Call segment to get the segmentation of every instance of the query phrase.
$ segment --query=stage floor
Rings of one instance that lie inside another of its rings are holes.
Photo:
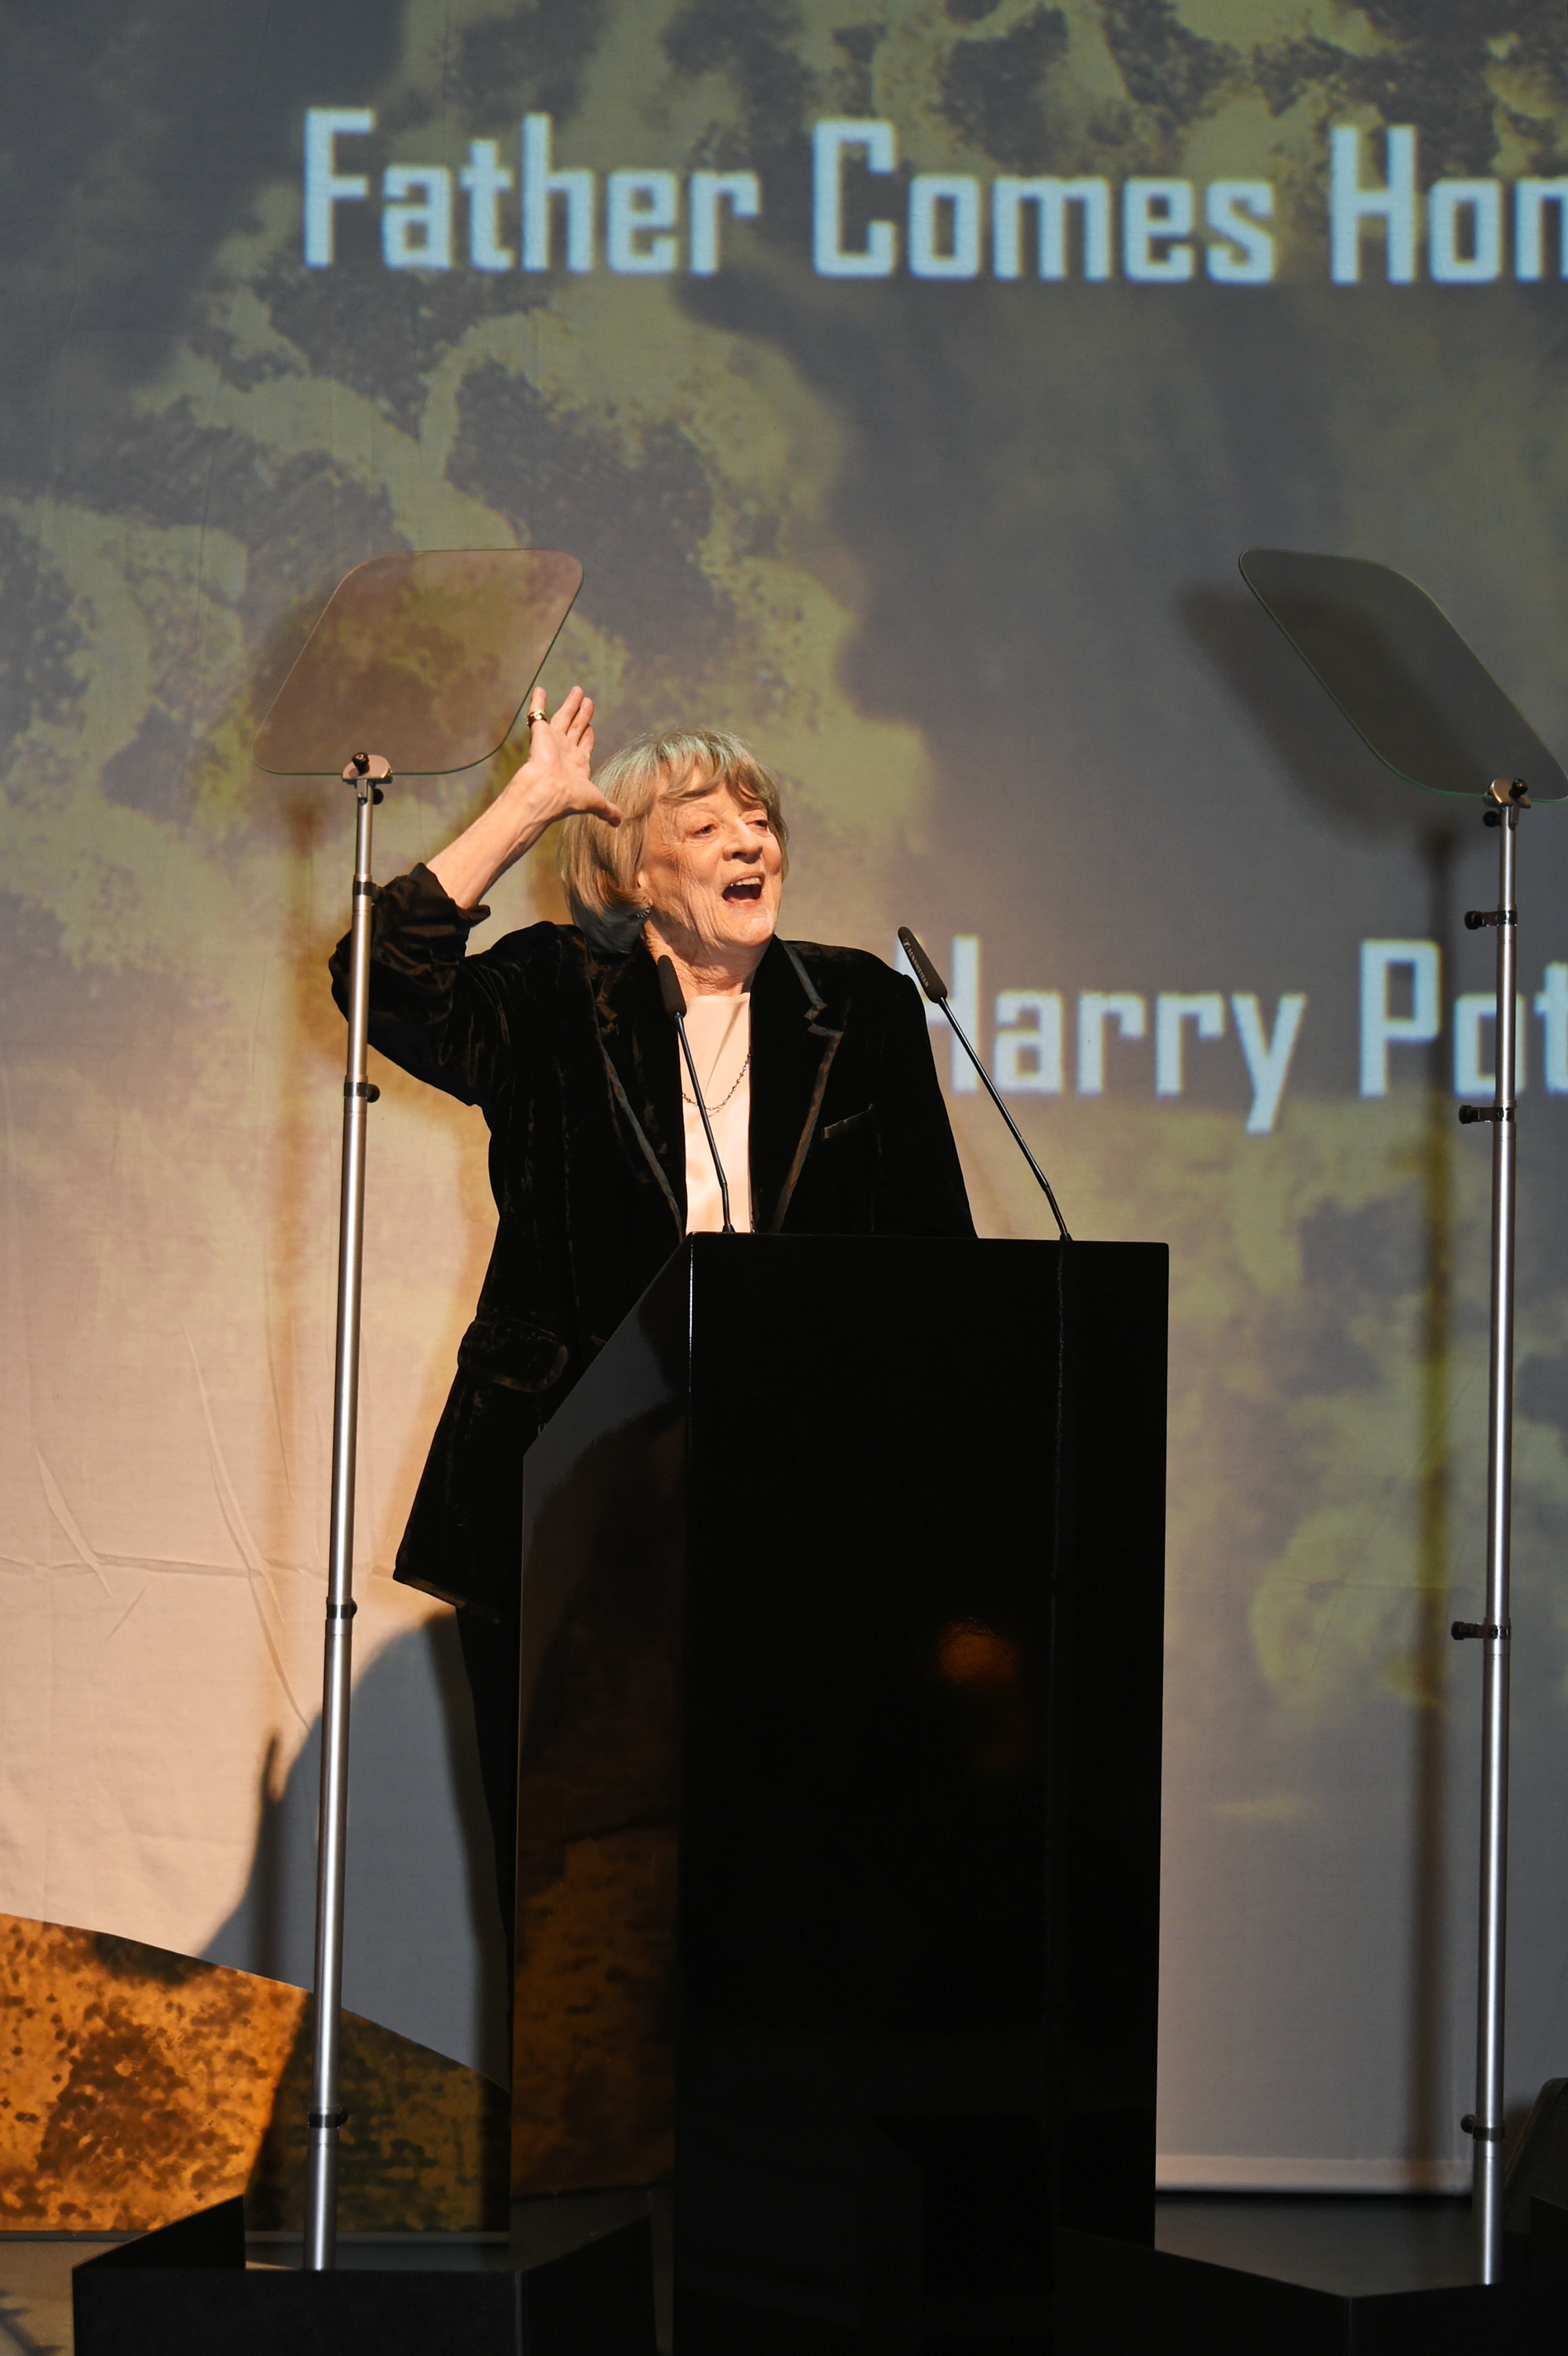
[[[1157,2200],[1156,2238],[1159,2248],[1345,2295],[1445,2286],[1470,2280],[1469,2204],[1465,2198],[1370,2196],[1167,2195]],[[104,2237],[0,2235],[0,2356],[72,2356],[70,2273],[75,2265],[110,2245]],[[510,2254],[507,2235],[345,2236],[339,2260],[346,2266],[472,2269],[507,2266]],[[298,2237],[266,2236],[248,2244],[251,2264],[298,2265],[302,2251]]]

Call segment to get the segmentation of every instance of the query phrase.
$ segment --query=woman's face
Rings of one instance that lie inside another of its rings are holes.
[[[740,800],[730,784],[715,784],[676,800],[661,798],[649,815],[637,884],[648,903],[654,931],[688,964],[715,963],[750,972],[774,933],[781,900],[783,851],[762,804]]]

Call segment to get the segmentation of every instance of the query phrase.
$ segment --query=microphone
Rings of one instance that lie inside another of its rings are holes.
[[[953,1012],[945,980],[909,926],[899,927],[898,938],[928,1000],[939,1006],[1003,1118],[1049,1204],[1063,1243],[1072,1241],[1049,1182],[1022,1135],[974,1046]]]
[[[656,969],[664,1009],[676,1023],[679,1043],[690,1077],[694,1099],[699,1112],[718,1180],[721,1204],[723,1234],[735,1234],[731,1220],[727,1182],[688,1041],[685,1022],[686,1001],[673,963],[667,955],[657,958]]]

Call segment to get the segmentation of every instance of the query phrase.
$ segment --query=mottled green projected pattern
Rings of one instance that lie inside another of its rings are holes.
[[[1464,2156],[1477,1695],[1445,1628],[1480,1592],[1488,1155],[1454,1105],[1489,1087],[1488,952],[1461,916],[1491,897],[1488,835],[1379,771],[1236,578],[1244,547],[1316,548],[1399,566],[1439,601],[1560,759],[1565,748],[1568,28],[1548,5],[1432,9],[1411,0],[894,0],[857,18],[848,0],[346,0],[330,11],[78,2],[8,29],[0,560],[9,1290],[1,1538],[10,1641],[3,1905],[199,1951],[251,1874],[263,1758],[293,1759],[314,1716],[323,1552],[339,1038],[321,976],[347,909],[347,798],[251,769],[253,729],[339,574],[400,548],[551,546],[581,558],[587,580],[544,676],[598,698],[603,746],[674,719],[735,728],[784,774],[796,848],[787,927],[884,952],[908,921],[936,952],[1078,1234],[1168,1238],[1173,1257],[1164,2150],[1184,2181],[1435,2182]],[[1555,1208],[1568,1164],[1568,820],[1537,811],[1521,840],[1521,1263],[1517,1515],[1514,2083],[1568,2067],[1552,1795],[1565,1737],[1568,1264]],[[475,1122],[384,1071],[371,1161],[363,1522],[364,1658],[419,1622],[386,1574],[490,1234]],[[1043,1233],[1040,1197],[991,1110],[955,1066],[950,1098],[983,1231]],[[383,874],[438,847],[507,770],[400,787],[379,819]],[[562,910],[540,856],[499,888],[491,931]]]

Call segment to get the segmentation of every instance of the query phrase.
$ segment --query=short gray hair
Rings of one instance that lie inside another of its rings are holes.
[[[642,865],[647,821],[658,801],[690,799],[718,785],[728,785],[741,803],[761,805],[782,850],[784,873],[788,863],[788,834],[776,778],[740,739],[720,730],[674,730],[640,738],[613,755],[599,771],[593,782],[624,813],[618,829],[586,813],[569,817],[562,826],[556,857],[572,918],[598,948],[625,950],[637,939],[648,912],[635,880]]]

